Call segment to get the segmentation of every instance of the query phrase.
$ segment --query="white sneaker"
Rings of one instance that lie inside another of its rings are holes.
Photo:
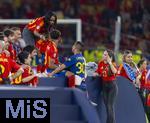
[[[93,106],[97,106],[98,104],[90,100],[90,102]]]

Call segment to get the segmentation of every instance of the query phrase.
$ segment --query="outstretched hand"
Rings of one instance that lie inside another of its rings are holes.
[[[53,74],[52,73],[48,73],[48,77],[52,78],[53,76]]]

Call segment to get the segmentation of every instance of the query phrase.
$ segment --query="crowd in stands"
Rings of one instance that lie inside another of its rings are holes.
[[[2,0],[0,3],[0,18],[12,18],[10,19],[17,18],[17,19],[24,18],[29,19],[38,17],[43,15],[50,9],[57,13],[58,18],[82,18],[83,29],[82,38],[87,47],[94,48],[95,46],[102,45],[106,46],[112,49],[114,45],[113,40],[114,42],[115,23],[116,17],[121,14],[122,20],[122,26],[121,45],[121,49],[125,49],[127,48],[132,50],[136,50],[138,48],[146,54],[150,52],[148,47],[150,38],[150,9],[150,5],[149,0],[91,0],[75,0],[77,1],[71,0],[40,0],[36,1],[36,5],[34,0]],[[73,39],[69,36],[70,32],[68,30],[66,34],[67,29],[63,28],[62,33],[65,31],[65,41],[71,44]]]

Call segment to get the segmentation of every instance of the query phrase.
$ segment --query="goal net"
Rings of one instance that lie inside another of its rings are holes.
[[[63,40],[63,44],[59,47],[65,48],[65,52],[68,49],[70,49],[72,45],[75,41],[80,41],[82,40],[81,36],[82,38],[82,24],[80,19],[58,19],[57,29],[59,29],[61,31]],[[32,20],[34,19],[0,19],[0,29],[1,33],[6,27],[11,27],[16,26],[21,28],[21,29],[25,28],[23,27]]]

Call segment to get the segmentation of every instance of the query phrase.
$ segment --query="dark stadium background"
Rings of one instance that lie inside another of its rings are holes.
[[[82,21],[82,40],[85,44],[85,48],[89,50],[106,47],[112,49],[114,48],[114,41],[115,23],[117,15],[121,15],[122,19],[121,39],[120,48],[121,50],[128,49],[135,51],[133,52],[141,51],[137,52],[149,58],[150,48],[149,49],[150,43],[150,0],[37,0],[35,3],[35,0],[0,0],[0,18],[5,19],[30,19],[38,17],[44,15],[47,11],[51,10],[56,12],[58,17],[62,19],[71,18],[71,19],[76,18],[80,18]],[[75,39],[75,27],[67,25],[61,25],[57,27],[62,31],[64,41],[63,46],[60,50],[63,55],[68,55],[68,53],[62,51],[69,51],[71,46]],[[0,29],[2,31],[5,24]]]

